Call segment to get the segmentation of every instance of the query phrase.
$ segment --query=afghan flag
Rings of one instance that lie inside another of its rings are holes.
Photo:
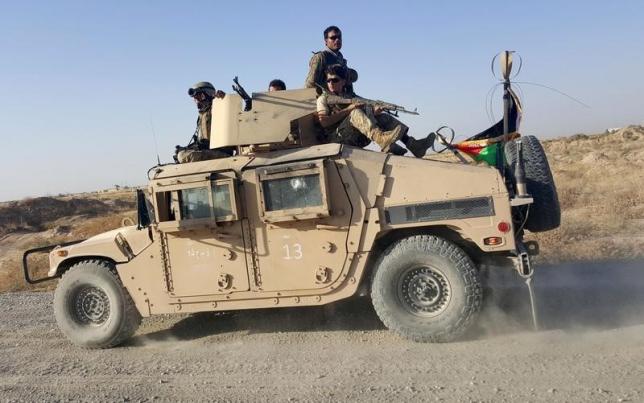
[[[482,161],[492,166],[496,166],[499,156],[503,153],[502,149],[503,143],[519,137],[518,133],[514,132],[507,135],[503,135],[488,139],[464,141],[454,145],[458,150],[468,155],[478,162]]]
[[[453,145],[460,151],[470,156],[476,161],[483,161],[493,166],[498,166],[499,157],[503,158],[503,146],[505,142],[512,140],[520,136],[518,132],[522,114],[522,107],[518,97],[509,87],[508,92],[510,96],[510,107],[508,119],[510,133],[506,135],[503,134],[503,118],[491,127],[480,133],[470,137],[466,140],[460,143]]]

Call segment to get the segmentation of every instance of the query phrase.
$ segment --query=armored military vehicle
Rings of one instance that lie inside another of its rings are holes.
[[[547,230],[558,226],[558,205],[546,205],[541,187],[546,186],[550,202],[557,202],[551,176],[537,139],[524,137],[523,159],[515,140],[504,143],[511,160],[526,160],[523,164],[496,166],[398,156],[321,141],[315,122],[315,89],[298,89],[286,91],[253,93],[242,108],[242,97],[233,93],[214,102],[211,148],[236,146],[237,156],[190,163],[161,165],[151,168],[147,190],[138,192],[138,225],[120,228],[75,243],[51,246],[25,252],[24,267],[27,282],[37,282],[60,277],[54,300],[56,319],[61,330],[76,344],[90,348],[114,347],[133,335],[143,317],[160,314],[324,305],[359,295],[370,296],[377,314],[388,328],[411,340],[442,343],[459,337],[473,323],[483,303],[483,267],[504,265],[516,269],[521,276],[531,277],[530,255],[536,252],[536,245],[523,243],[528,207],[549,211],[531,220],[533,231]],[[30,278],[27,260],[30,253],[49,251],[50,271],[45,279]],[[516,168],[525,171],[526,181],[516,180]],[[526,182],[529,195],[517,191]]]

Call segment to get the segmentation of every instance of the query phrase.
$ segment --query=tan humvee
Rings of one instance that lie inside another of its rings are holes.
[[[252,95],[252,110],[242,112],[240,96],[230,94],[214,103],[211,147],[238,146],[238,156],[184,164],[161,165],[151,169],[147,197],[139,196],[139,225],[113,230],[75,244],[50,248],[50,278],[62,276],[55,295],[55,314],[60,327],[73,342],[86,347],[101,348],[114,346],[133,335],[142,317],[159,314],[321,305],[358,295],[370,295],[376,311],[386,326],[404,336],[419,341],[449,341],[461,335],[475,319],[482,301],[481,267],[491,260],[513,263],[523,276],[532,275],[528,256],[512,216],[512,206],[529,203],[533,200],[511,198],[502,175],[492,167],[396,156],[335,144],[320,144],[315,123],[315,90],[301,89]]]

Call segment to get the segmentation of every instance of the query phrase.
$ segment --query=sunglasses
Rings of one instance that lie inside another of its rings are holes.
[[[326,38],[333,41],[337,40],[341,40],[342,38],[342,36],[340,35],[333,35],[335,36],[330,36]]]
[[[338,78],[330,78],[325,81],[328,83],[336,83],[340,82],[340,79]]]

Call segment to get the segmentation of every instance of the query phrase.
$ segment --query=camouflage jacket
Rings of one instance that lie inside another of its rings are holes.
[[[202,143],[203,142],[209,143],[210,139],[210,133],[212,118],[212,114],[211,109],[206,110],[208,111],[200,112],[197,122],[197,129],[198,133],[197,138],[198,142]]]
[[[343,56],[341,52],[334,52],[327,48],[323,51],[315,52],[311,58],[309,64],[309,72],[305,82],[305,88],[317,88],[319,94],[322,88],[326,88],[325,75],[325,69],[329,66],[335,64],[339,64],[347,67],[347,61]]]

